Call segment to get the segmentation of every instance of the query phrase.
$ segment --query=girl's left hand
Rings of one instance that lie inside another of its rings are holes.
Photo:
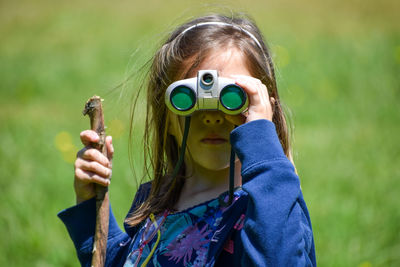
[[[249,105],[246,114],[237,115],[233,116],[229,115],[224,115],[228,120],[237,125],[249,122],[254,120],[265,119],[272,121],[273,113],[273,107],[275,100],[272,96],[270,99],[268,92],[267,87],[258,79],[248,76],[242,75],[231,75],[232,78],[235,79],[236,84],[243,88],[247,94],[249,98]]]

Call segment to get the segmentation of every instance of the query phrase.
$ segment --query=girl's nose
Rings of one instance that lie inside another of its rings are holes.
[[[204,112],[202,119],[203,123],[206,125],[218,125],[223,124],[224,120],[224,117],[222,113],[220,112],[214,112],[210,111],[212,112]]]

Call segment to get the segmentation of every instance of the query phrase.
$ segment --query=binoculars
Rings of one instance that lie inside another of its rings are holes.
[[[197,110],[219,110],[230,115],[237,115],[244,111],[248,106],[248,98],[246,93],[240,86],[236,85],[234,80],[232,79],[218,77],[218,73],[217,70],[199,70],[196,78],[191,78],[177,81],[168,86],[165,95],[165,102],[168,108],[177,115],[187,116]]]

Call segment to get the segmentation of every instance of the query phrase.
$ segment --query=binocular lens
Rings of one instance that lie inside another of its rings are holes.
[[[172,104],[177,110],[184,111],[191,109],[194,105],[196,101],[196,97],[193,91],[189,88],[185,86],[179,86],[172,91],[170,96],[170,100]]]
[[[201,78],[202,83],[206,86],[209,86],[213,84],[213,75],[210,73],[205,73]]]
[[[243,90],[239,86],[233,85],[229,85],[227,86],[221,90],[220,97],[220,101],[221,103],[226,109],[231,110],[237,110],[239,109],[245,104],[246,100],[246,95]]]

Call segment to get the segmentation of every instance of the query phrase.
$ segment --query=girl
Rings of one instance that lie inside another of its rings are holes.
[[[108,266],[316,266],[314,244],[310,219],[291,157],[288,129],[279,99],[271,56],[256,25],[247,18],[213,15],[198,18],[177,28],[155,54],[148,78],[148,102],[145,137],[145,153],[151,160],[152,181],[140,186],[124,224],[125,232],[120,230],[111,211],[106,261]],[[59,216],[64,222],[75,245],[82,266],[90,266],[95,219],[94,183],[109,186],[113,149],[111,137],[107,137],[108,158],[88,145],[92,142],[98,142],[99,138],[94,131],[83,131],[80,136],[85,147],[78,154],[75,164],[75,178],[74,183],[77,205],[61,212]],[[176,115],[167,108],[164,102],[166,88],[175,81],[195,77],[199,70],[217,70],[220,77],[230,78],[246,92],[249,102],[247,110],[240,115],[228,115],[220,111],[200,110],[191,114],[187,145],[183,129],[188,125],[185,117]],[[229,177],[233,178],[235,189],[233,196],[228,193]],[[178,151],[181,147],[186,153],[180,167]],[[231,147],[237,156],[231,160]]]

